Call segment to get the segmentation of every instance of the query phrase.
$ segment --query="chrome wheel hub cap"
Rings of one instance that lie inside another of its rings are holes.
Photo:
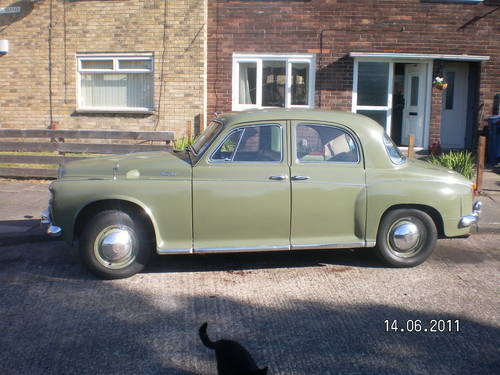
[[[134,250],[135,246],[135,238],[133,233],[128,227],[122,226],[111,226],[100,232],[96,239],[94,246],[94,253],[98,262],[104,266],[111,269],[118,269],[126,267],[133,262],[135,258],[135,254]]]
[[[407,257],[411,256],[418,252],[421,241],[421,232],[417,224],[408,220],[401,220],[393,224],[388,234],[388,241],[392,249],[398,256]]]

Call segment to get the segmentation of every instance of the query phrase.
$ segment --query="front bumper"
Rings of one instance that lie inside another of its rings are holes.
[[[42,228],[48,236],[53,237],[60,237],[62,234],[62,228],[61,228],[57,226],[53,225],[50,213],[50,211],[47,207],[47,209],[43,210],[41,214],[41,226]]]
[[[466,228],[471,226],[475,224],[479,221],[479,217],[481,212],[482,204],[480,201],[476,201],[473,205],[473,211],[471,215],[468,215],[461,218],[459,222],[459,228]]]

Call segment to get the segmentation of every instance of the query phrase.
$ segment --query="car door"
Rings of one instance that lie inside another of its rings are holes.
[[[193,169],[193,232],[195,252],[236,251],[267,249],[284,250],[289,249],[290,221],[290,191],[288,153],[285,148],[286,122],[273,121],[268,123],[254,123],[235,127],[224,132],[215,141],[204,157]]]
[[[364,165],[359,142],[350,130],[341,126],[324,123],[301,121],[292,121],[291,176],[292,205],[291,210],[291,241],[292,249],[309,248],[359,246],[364,246],[364,239],[366,208],[366,190]]]

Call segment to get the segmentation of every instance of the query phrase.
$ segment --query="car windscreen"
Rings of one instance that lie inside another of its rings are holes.
[[[203,133],[202,133],[196,138],[191,147],[197,155],[201,153],[205,150],[222,128],[222,123],[216,121],[212,121]]]
[[[384,144],[389,157],[393,163],[398,165],[403,164],[406,160],[406,156],[402,155],[399,149],[394,143],[390,137],[386,134],[384,134],[383,139]]]

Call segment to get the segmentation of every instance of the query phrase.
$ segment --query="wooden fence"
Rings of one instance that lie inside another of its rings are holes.
[[[53,152],[59,154],[49,155],[30,155],[0,154],[0,163],[19,164],[64,164],[65,162],[87,158],[79,156],[65,156],[64,153],[119,154],[148,151],[165,151],[173,149],[168,143],[174,139],[174,132],[113,131],[95,130],[63,130],[29,129],[0,129],[0,152],[25,152],[29,153],[42,152]],[[4,167],[0,166],[0,176],[15,177],[33,177],[50,178],[57,177],[57,169]],[[101,140],[101,143],[88,143],[81,140]],[[115,140],[127,141],[126,144],[105,142]],[[65,142],[65,140],[77,140],[77,142]],[[4,139],[14,139],[8,142]]]

